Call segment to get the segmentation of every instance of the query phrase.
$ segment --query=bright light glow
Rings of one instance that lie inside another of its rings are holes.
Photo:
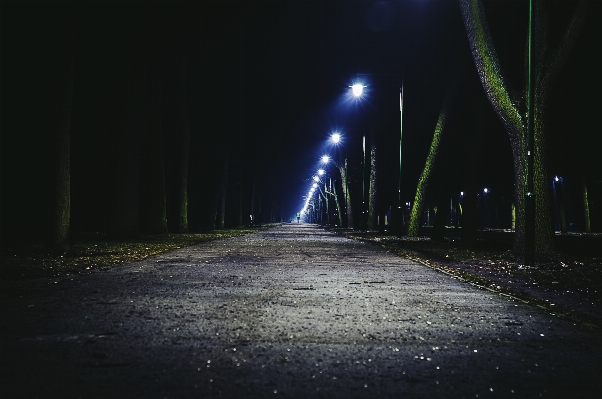
[[[463,196],[464,194],[464,193],[462,190],[460,193],[460,196]]]
[[[321,159],[322,163],[326,164],[327,163],[330,161],[330,157],[326,155],[323,155]]]
[[[488,188],[484,188],[483,191],[484,193],[488,193],[489,192]]]
[[[316,184],[315,182],[312,186],[313,189],[316,189],[318,186],[317,182]]]
[[[321,176],[325,174],[325,171],[323,169],[319,169],[318,171],[318,175]]]
[[[313,179],[316,183],[320,181],[319,177],[317,176],[313,176]]]
[[[365,86],[364,86],[359,83],[357,83],[352,86],[349,86],[352,88],[352,92],[355,97],[359,97],[363,94],[363,90]]]
[[[334,132],[331,137],[331,141],[336,144],[338,144],[341,140],[341,134],[337,132]]]

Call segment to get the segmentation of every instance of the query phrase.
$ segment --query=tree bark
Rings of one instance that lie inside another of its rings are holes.
[[[368,215],[367,226],[368,230],[377,230],[378,226],[377,193],[377,150],[373,133],[370,140],[370,173],[369,182]]]
[[[450,90],[439,114],[429,152],[422,173],[417,186],[415,197],[411,212],[407,235],[411,237],[418,236],[421,223],[423,206],[428,186],[437,157],[442,133],[445,127],[448,110],[448,106],[451,92]]]
[[[77,34],[77,21],[67,21],[71,24],[70,37],[65,38],[59,37],[55,38],[57,48],[65,48],[65,53],[56,55],[58,62],[49,68],[53,74],[49,80],[56,85],[56,91],[50,95],[52,103],[48,104],[49,108],[53,109],[51,124],[51,131],[53,147],[51,156],[52,162],[50,169],[51,177],[50,206],[49,245],[52,250],[63,251],[69,248],[70,242],[69,238],[71,206],[71,182],[70,159],[71,124],[74,83],[75,51],[76,42],[74,38]]]
[[[525,96],[510,93],[507,82],[503,74],[487,23],[484,8],[481,0],[459,0],[463,18],[474,61],[484,89],[489,101],[505,127],[511,143],[514,162],[515,186],[516,224],[514,251],[517,256],[525,252],[525,197],[527,185],[526,138],[527,114],[522,111],[527,108]],[[541,2],[536,2],[534,35],[535,41],[534,63],[535,67],[534,85],[534,155],[534,189],[536,201],[535,212],[535,253],[542,255],[550,255],[553,250],[553,227],[552,196],[547,167],[547,137],[544,123],[550,88],[566,61],[580,31],[588,8],[589,0],[583,0],[578,3],[556,50],[551,52],[545,31],[548,27],[545,20]]]
[[[124,102],[119,103],[120,109],[116,112],[120,115],[116,120],[115,132],[118,136],[113,139],[116,146],[116,167],[113,172],[111,191],[111,207],[109,233],[111,237],[120,239],[136,236],[139,232],[139,194],[141,150],[140,127],[137,122],[139,117],[138,108],[140,100],[138,94],[140,76],[136,70],[132,68],[121,76],[116,96]]]
[[[346,208],[346,214],[347,228],[354,229],[354,222],[352,206],[351,201],[351,196],[348,184],[347,159],[345,159],[343,165],[338,167],[341,175],[342,183],[342,188],[345,200]]]
[[[588,197],[588,193],[587,184],[585,178],[582,178],[582,198],[583,202],[584,220],[584,233],[591,233],[591,225],[590,210]]]
[[[222,177],[220,182],[219,197],[219,208],[217,224],[217,229],[224,229],[225,225],[226,211],[226,200],[228,181],[229,160],[229,156],[226,156],[222,170]]]
[[[74,62],[73,55],[69,55],[65,61],[65,65],[59,66],[57,81],[58,88],[54,106],[55,110],[52,130],[54,147],[53,148],[52,182],[50,230],[50,247],[54,250],[61,251],[69,248],[70,212],[70,195],[71,190],[70,177],[70,136],[72,107]]]
[[[166,189],[165,176],[165,158],[163,145],[162,122],[162,111],[160,97],[158,90],[150,90],[146,92],[145,130],[143,165],[141,176],[141,186],[140,227],[143,232],[151,234],[164,234],[168,233],[167,220]],[[147,86],[152,84],[147,78]]]

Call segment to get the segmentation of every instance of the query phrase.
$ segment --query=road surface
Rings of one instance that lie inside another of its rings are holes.
[[[15,282],[12,292],[2,294],[0,330],[1,336],[1,375],[0,396],[4,398],[334,398],[478,398],[602,398],[602,333],[597,330],[460,281],[418,263],[394,256],[377,246],[344,238],[311,225],[291,223],[240,237],[183,248],[155,258],[89,274],[60,279],[40,279]]]

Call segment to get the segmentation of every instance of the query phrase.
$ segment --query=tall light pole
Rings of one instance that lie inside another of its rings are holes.
[[[398,187],[398,211],[397,224],[398,236],[401,236],[403,223],[402,222],[401,194],[401,187],[402,165],[402,144],[403,122],[403,75],[402,78],[402,82],[400,90],[400,128],[399,151],[399,164]]]
[[[399,148],[399,163],[398,186],[398,195],[397,218],[397,234],[400,235],[402,234],[403,221],[401,201],[401,187],[402,165],[402,144],[403,122],[403,90],[404,84],[403,73],[402,76],[402,80],[400,90],[400,125]],[[363,90],[366,86],[357,83],[351,86],[354,97],[359,97],[363,94]],[[365,149],[364,151],[364,164],[365,162]]]

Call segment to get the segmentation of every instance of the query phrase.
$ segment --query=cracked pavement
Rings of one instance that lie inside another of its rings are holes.
[[[286,224],[245,236],[186,247],[161,256],[89,274],[60,279],[48,278],[14,282],[15,289],[1,295],[1,396],[8,398],[225,398],[274,397],[309,398],[439,397],[454,398],[599,397],[601,391],[602,335],[599,329],[564,319],[511,298],[472,286],[418,263],[398,257],[374,245],[341,237],[310,224]]]

